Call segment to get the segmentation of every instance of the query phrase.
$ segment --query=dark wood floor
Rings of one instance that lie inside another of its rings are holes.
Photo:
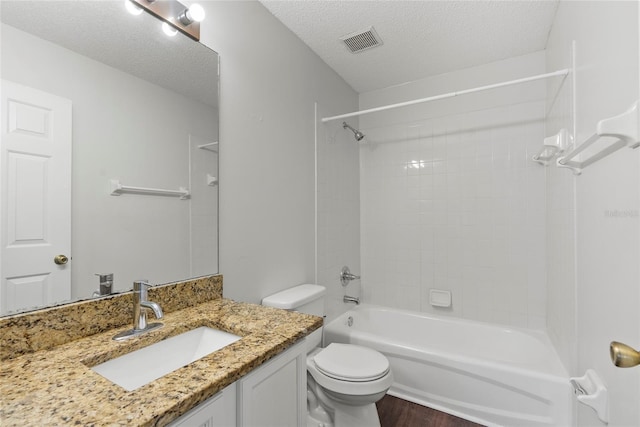
[[[376,403],[381,425],[381,427],[482,427],[481,425],[429,408],[410,402],[388,395]]]

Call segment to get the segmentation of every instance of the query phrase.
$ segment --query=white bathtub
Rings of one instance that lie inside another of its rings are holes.
[[[385,354],[390,361],[395,381],[389,394],[486,425],[511,426],[573,426],[573,399],[568,377],[549,340],[545,334],[534,331],[513,329],[484,323],[414,312],[360,304],[324,327],[325,345],[331,342],[359,344],[375,349]]]

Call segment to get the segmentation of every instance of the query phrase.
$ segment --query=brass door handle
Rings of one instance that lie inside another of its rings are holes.
[[[58,265],[63,265],[67,264],[68,260],[68,257],[64,255],[61,254],[54,257],[54,263]]]
[[[613,341],[610,345],[610,353],[611,359],[615,366],[625,368],[632,367],[640,365],[640,352],[639,352],[627,345],[619,342]]]

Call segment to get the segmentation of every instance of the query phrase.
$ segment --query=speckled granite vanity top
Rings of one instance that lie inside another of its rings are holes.
[[[164,314],[164,327],[136,338],[121,342],[111,340],[115,333],[130,328],[130,324],[51,347],[30,352],[24,351],[16,357],[8,358],[6,353],[0,369],[0,422],[2,426],[23,425],[163,425],[183,414],[321,326],[322,318],[219,298]],[[89,367],[200,326],[208,326],[239,335],[242,339],[193,363],[133,391],[128,392],[93,371]],[[0,324],[2,344],[11,341],[16,332]]]

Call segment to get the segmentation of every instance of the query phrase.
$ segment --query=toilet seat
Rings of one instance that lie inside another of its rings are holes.
[[[329,394],[339,393],[357,398],[368,396],[373,396],[377,394],[386,392],[393,383],[393,377],[391,369],[388,369],[386,373],[381,377],[373,380],[363,381],[343,380],[338,378],[334,378],[320,371],[314,359],[316,355],[325,350],[321,348],[317,348],[307,355],[307,372]]]
[[[383,355],[375,350],[366,347],[350,344],[331,343],[326,347],[313,356],[313,361],[317,369],[323,374],[331,378],[343,381],[356,382],[367,382],[376,380],[382,378],[389,372],[390,368],[388,359]]]

